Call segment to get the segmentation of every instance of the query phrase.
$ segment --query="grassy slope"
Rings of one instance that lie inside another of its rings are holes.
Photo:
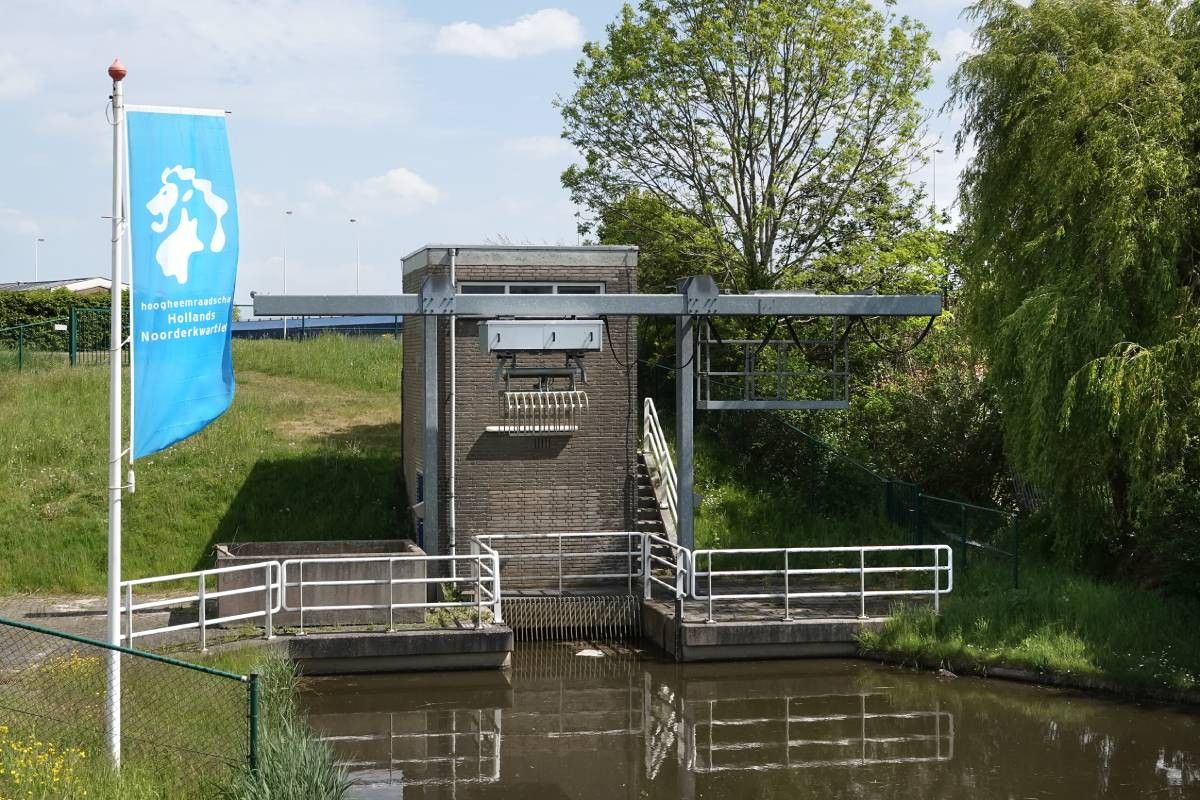
[[[125,497],[124,575],[143,576],[187,570],[206,564],[213,544],[225,541],[389,537],[400,533],[405,515],[397,514],[399,434],[399,349],[394,341],[327,337],[307,342],[236,341],[237,396],[230,410],[201,434],[137,464],[137,493]],[[81,368],[0,374],[0,485],[8,489],[0,493],[0,591],[102,592],[106,549],[105,463],[106,458],[107,372],[102,368]]]
[[[1156,592],[1092,577],[1034,558],[1026,546],[1019,590],[1011,588],[1011,562],[975,555],[968,571],[956,570],[954,593],[944,601],[941,617],[917,609],[898,615],[881,634],[864,638],[866,652],[928,663],[937,662],[959,669],[983,666],[1010,666],[1042,672],[1107,679],[1131,687],[1177,690],[1200,689],[1200,630],[1188,621],[1200,618],[1200,599],[1163,596]],[[697,488],[704,496],[695,527],[699,547],[807,546],[849,544],[908,544],[907,534],[870,514],[847,513],[826,517],[809,513],[804,489],[777,484],[752,484],[735,478],[737,454],[730,454],[700,435],[697,439]]]

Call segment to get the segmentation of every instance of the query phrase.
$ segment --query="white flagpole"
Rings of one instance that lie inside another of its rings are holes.
[[[122,162],[124,138],[123,95],[121,82],[128,72],[117,59],[107,70],[112,81],[113,139],[112,231],[111,246],[110,377],[108,490],[108,534],[107,629],[109,643],[117,645],[121,643],[120,583],[121,571],[122,432],[122,262],[125,221],[123,214]],[[109,752],[113,766],[119,768],[121,759],[121,664],[119,651],[109,651],[107,661],[107,711],[106,728]]]

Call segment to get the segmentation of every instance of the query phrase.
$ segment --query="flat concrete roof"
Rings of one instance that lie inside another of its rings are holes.
[[[463,266],[590,267],[636,266],[639,247],[631,245],[597,245],[575,246],[465,244],[428,244],[411,252],[402,259],[403,273],[433,265],[440,266],[449,265],[450,250],[458,249],[456,264]]]

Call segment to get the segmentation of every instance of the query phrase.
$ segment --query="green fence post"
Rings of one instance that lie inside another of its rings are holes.
[[[259,712],[259,673],[250,673],[249,678],[249,712],[248,716],[249,728],[248,763],[251,772],[257,772],[259,766],[258,761],[258,734]]]
[[[18,330],[17,345],[17,365],[18,371],[23,370],[24,352],[24,330],[19,328]]]
[[[915,520],[914,524],[915,538],[915,542],[918,546],[924,544],[924,537],[922,513],[922,501],[923,495],[919,490],[916,494],[915,507]]]
[[[968,567],[968,546],[966,520],[966,506],[960,503],[960,537],[962,553],[961,559],[962,563],[962,568],[965,574]]]
[[[893,488],[893,481],[889,479],[884,482],[885,500],[885,516],[888,521],[894,524],[896,523],[896,516],[893,512],[893,508],[894,502],[893,497],[894,493]]]
[[[1011,516],[1011,524],[1013,531],[1013,589],[1019,588],[1019,549],[1020,545],[1019,522],[1017,515]]]
[[[69,364],[73,367],[77,365],[77,318],[76,306],[69,306],[68,327],[68,338]]]

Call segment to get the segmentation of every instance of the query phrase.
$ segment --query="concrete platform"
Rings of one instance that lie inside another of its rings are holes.
[[[388,632],[329,632],[276,638],[277,645],[296,665],[302,675],[338,675],[367,673],[499,669],[510,666],[514,640],[511,628],[499,625],[486,625],[479,629],[423,629]]]
[[[677,660],[686,662],[818,657],[838,657],[856,655],[858,647],[857,638],[862,630],[878,630],[886,620],[887,616],[872,616],[862,619],[851,616],[836,617],[796,616],[790,621],[766,618],[759,615],[707,622],[704,615],[685,610],[682,623],[678,619],[673,604],[663,601],[648,601],[643,603],[642,629],[644,638]]]

